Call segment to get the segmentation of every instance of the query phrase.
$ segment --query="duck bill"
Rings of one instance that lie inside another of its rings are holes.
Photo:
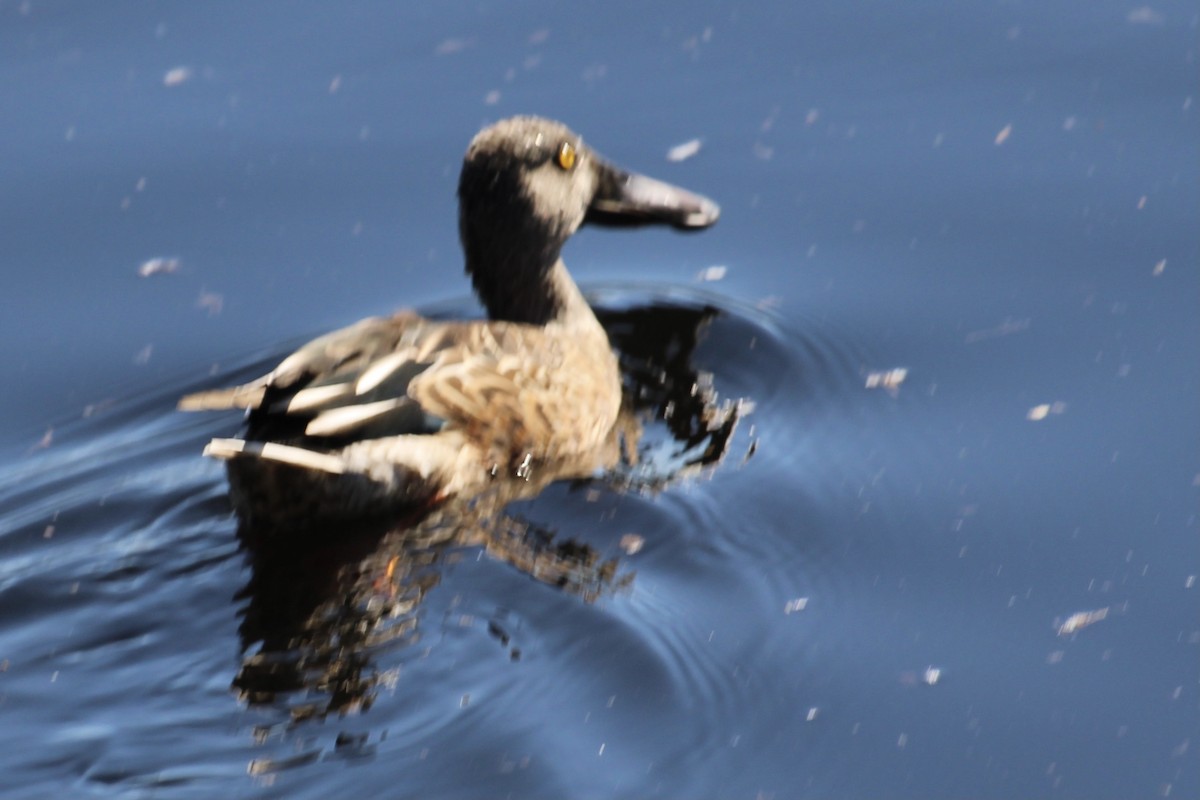
[[[611,227],[665,224],[681,230],[697,230],[709,227],[717,221],[720,212],[717,204],[707,198],[661,181],[601,163],[598,170],[598,189],[588,209],[585,222]]]

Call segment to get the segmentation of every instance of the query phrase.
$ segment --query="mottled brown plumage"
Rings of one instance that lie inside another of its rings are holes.
[[[227,461],[234,505],[244,520],[266,527],[300,527],[331,518],[386,514],[453,495],[477,494],[498,477],[530,479],[536,470],[555,477],[583,477],[610,462],[621,399],[620,374],[608,338],[560,259],[562,245],[586,219],[609,224],[667,223],[683,229],[707,227],[717,219],[718,208],[708,200],[651,179],[625,173],[604,162],[563,125],[531,116],[502,121],[478,134],[467,151],[459,186],[460,230],[468,271],[490,318],[486,321],[434,321],[409,312],[365,320],[309,342],[261,379],[244,386],[197,393],[181,399],[181,410],[249,409],[246,438],[212,440],[205,453]]]

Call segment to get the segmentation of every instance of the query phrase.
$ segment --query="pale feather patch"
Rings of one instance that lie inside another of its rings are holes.
[[[270,382],[282,381],[305,371],[312,360],[312,343],[310,343],[285,358],[267,377]]]
[[[321,413],[306,425],[305,434],[311,436],[332,436],[345,434],[392,411],[406,401],[402,397],[370,403],[339,407]]]
[[[302,389],[290,398],[272,406],[271,410],[275,412],[290,413],[303,413],[327,407],[332,402],[353,396],[355,389],[348,383],[339,383]]]
[[[339,457],[315,452],[297,447],[269,442],[248,442],[237,439],[214,439],[204,448],[204,455],[224,460],[228,460],[241,456],[251,456],[306,469],[334,474],[343,474],[346,470],[345,462]]]
[[[361,374],[354,388],[356,394],[362,395],[376,388],[404,366],[413,362],[412,352],[406,349],[383,357],[377,360]]]
[[[239,387],[209,390],[186,395],[178,401],[177,408],[181,411],[203,411],[224,410],[234,408],[256,408],[261,404],[265,390],[265,378]]]
[[[228,460],[243,453],[247,444],[244,440],[224,438],[226,439],[213,439],[206,445],[203,451],[203,455],[223,460]]]
[[[452,337],[453,329],[449,328],[433,329],[425,340],[419,343],[419,349],[415,357],[416,361],[429,361],[433,353],[446,347]]]

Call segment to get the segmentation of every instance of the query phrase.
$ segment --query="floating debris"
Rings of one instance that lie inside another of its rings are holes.
[[[166,72],[163,78],[163,85],[167,87],[173,87],[181,85],[191,79],[193,75],[193,71],[190,67],[184,66],[179,66],[171,69]]]
[[[147,260],[140,265],[138,272],[139,276],[144,277],[148,277],[160,274],[171,274],[177,272],[181,266],[181,259],[173,257],[156,257]]]
[[[216,293],[202,290],[196,302],[197,307],[203,309],[211,316],[219,315],[223,309],[223,295]]]
[[[1134,9],[1129,12],[1127,16],[1127,21],[1132,24],[1137,24],[1160,25],[1164,23],[1165,19],[1164,15],[1147,6],[1143,6]]]
[[[899,387],[906,380],[908,369],[903,367],[899,367],[888,370],[870,372],[866,377],[865,388],[870,389],[883,388],[894,396],[898,393]]]
[[[714,282],[722,280],[727,275],[727,267],[723,265],[715,265],[706,268],[697,273],[696,280],[703,282]]]
[[[806,717],[806,722],[811,722],[816,720],[819,714],[819,707],[810,707],[807,712]]]
[[[634,533],[627,533],[622,536],[619,542],[619,546],[627,555],[631,556],[641,551],[644,545],[645,541],[644,537]]]
[[[1105,607],[1096,610],[1077,612],[1068,617],[1058,628],[1057,632],[1059,636],[1071,635],[1086,627],[1105,619],[1108,614],[1109,608]]]
[[[1165,270],[1167,263],[1167,259],[1162,259],[1156,263],[1153,269],[1152,273],[1154,276],[1158,276],[1162,275]]]
[[[439,56],[444,56],[458,54],[474,45],[474,39],[449,38],[439,43],[435,49],[435,54]]]
[[[780,111],[780,106],[774,105],[767,116],[760,125],[760,132],[765,133],[770,131],[774,126],[778,118]]]
[[[1067,403],[1060,401],[1056,401],[1049,404],[1041,404],[1030,409],[1026,415],[1027,420],[1032,421],[1040,421],[1052,414],[1058,415],[1064,413],[1067,407]]]
[[[809,598],[807,597],[800,597],[788,601],[785,605],[785,614],[789,615],[793,613],[802,611],[806,609]]]
[[[693,157],[699,153],[703,142],[697,138],[677,145],[669,149],[667,155],[667,160],[673,162],[681,162]]]
[[[941,669],[933,666],[928,666],[924,672],[922,678],[925,683],[930,686],[936,685],[939,681],[941,676]]]
[[[996,135],[993,143],[998,146],[1003,144],[1008,140],[1011,135],[1013,127],[1011,123],[1009,123],[1000,130]]]
[[[1031,319],[1027,318],[1016,319],[1008,318],[995,327],[973,331],[968,333],[965,338],[965,342],[969,344],[989,339],[1001,337],[1028,330],[1031,324]]]
[[[604,64],[592,64],[584,68],[582,74],[582,78],[585,83],[590,84],[603,79],[607,76],[608,65]]]
[[[40,439],[25,452],[30,453],[48,448],[52,444],[54,436],[54,427],[48,427],[46,431]]]

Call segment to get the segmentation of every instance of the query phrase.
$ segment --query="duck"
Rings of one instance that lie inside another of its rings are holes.
[[[234,510],[243,522],[261,529],[300,529],[324,523],[433,507],[451,497],[471,497],[498,480],[530,481],[535,472],[556,478],[589,476],[612,441],[622,406],[622,381],[617,359],[609,338],[561,258],[564,245],[582,225],[619,226],[665,225],[683,231],[703,230],[718,221],[720,207],[705,196],[614,166],[562,123],[529,115],[495,122],[474,136],[465,153],[457,189],[459,231],[466,271],[487,318],[474,320],[436,320],[408,311],[366,319],[305,343],[267,374],[244,385],[200,391],[181,398],[177,407],[184,411],[245,410],[247,427],[241,438],[214,438],[203,454],[225,462]]]

